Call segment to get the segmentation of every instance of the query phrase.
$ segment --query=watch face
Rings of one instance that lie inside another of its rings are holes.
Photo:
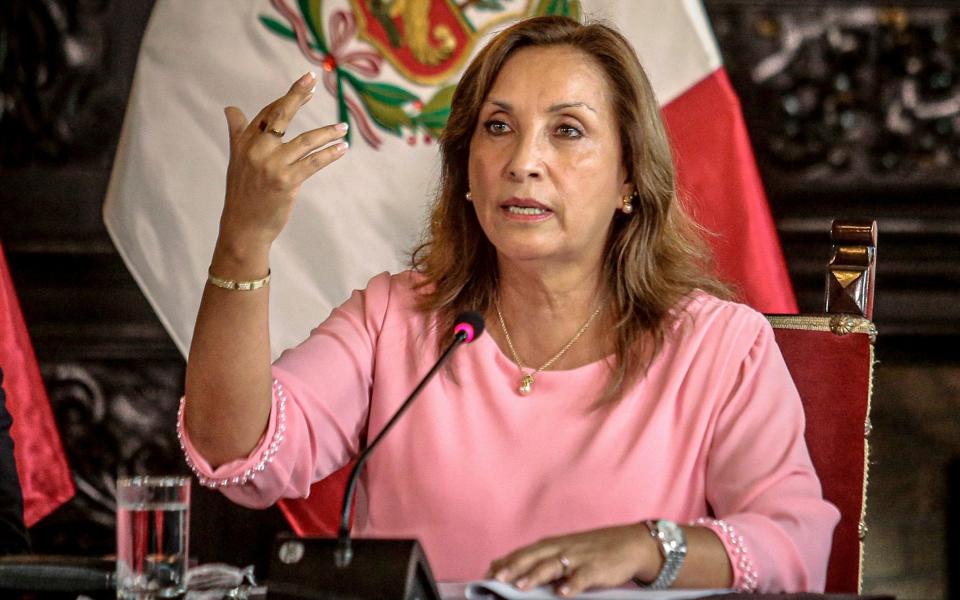
[[[661,519],[656,522],[656,526],[660,534],[660,539],[669,546],[671,550],[678,550],[681,546],[686,547],[685,535],[682,529],[673,521],[665,519]]]

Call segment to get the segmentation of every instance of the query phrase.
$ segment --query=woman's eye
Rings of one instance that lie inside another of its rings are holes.
[[[557,134],[562,137],[569,138],[577,138],[582,137],[583,133],[580,129],[571,125],[562,125],[557,128]]]
[[[494,135],[500,135],[509,132],[510,128],[507,124],[501,121],[497,120],[489,120],[484,123],[484,128],[490,133]]]

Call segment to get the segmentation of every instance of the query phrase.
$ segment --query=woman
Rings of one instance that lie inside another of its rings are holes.
[[[654,95],[630,45],[612,29],[556,17],[524,20],[498,35],[467,68],[455,94],[441,146],[441,183],[426,241],[414,254],[411,272],[375,277],[271,368],[267,318],[269,246],[285,225],[299,184],[347,151],[341,125],[319,128],[282,143],[283,130],[313,91],[310,73],[248,123],[237,108],[226,109],[232,143],[225,206],[188,363],[182,437],[189,459],[203,481],[245,505],[266,506],[283,496],[304,496],[312,483],[346,463],[384,424],[448,341],[452,318],[466,307],[484,312],[490,334],[456,355],[449,370],[429,386],[366,466],[355,529],[362,536],[420,538],[439,580],[474,579],[486,573],[524,588],[550,583],[562,594],[637,580],[661,587],[732,587],[773,590],[822,589],[837,510],[824,501],[802,437],[804,422],[799,400],[764,317],[743,306],[718,299],[724,288],[705,274],[705,253],[677,199],[672,163]]]

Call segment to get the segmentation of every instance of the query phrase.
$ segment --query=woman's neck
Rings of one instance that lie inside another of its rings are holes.
[[[538,368],[566,345],[591,317],[606,298],[601,269],[597,266],[588,269],[577,265],[550,265],[512,262],[502,258],[499,262],[499,276],[498,297],[499,307],[514,347],[528,370]],[[613,351],[604,332],[607,311],[601,310],[574,345],[549,368],[556,369],[571,368],[595,361]],[[507,355],[512,357],[494,310],[488,321],[488,330]]]

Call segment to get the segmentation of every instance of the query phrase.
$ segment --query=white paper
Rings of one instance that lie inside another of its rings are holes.
[[[508,584],[493,579],[466,583],[438,583],[441,596],[444,600],[552,600],[558,598],[549,587],[541,587],[525,591],[520,590]],[[585,600],[689,600],[734,592],[730,589],[679,589],[658,591],[630,587],[599,590],[586,592],[575,597]]]

